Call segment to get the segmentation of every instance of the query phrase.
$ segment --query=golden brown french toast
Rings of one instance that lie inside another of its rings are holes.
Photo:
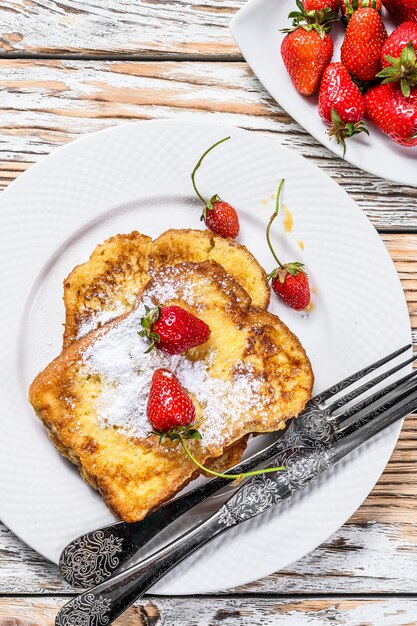
[[[136,231],[129,234],[120,234],[112,237],[96,247],[87,262],[77,266],[64,282],[64,299],[66,315],[63,346],[67,347],[80,337],[127,312],[134,308],[137,295],[149,278],[148,272],[150,261],[154,267],[186,260],[188,254],[193,261],[206,260],[211,257],[233,271],[234,277],[251,292],[259,306],[267,306],[269,301],[269,291],[265,272],[247,249],[231,240],[225,240],[209,231],[185,229],[166,231],[152,243],[150,238]],[[249,439],[246,435],[241,441],[234,444],[225,455],[216,461],[212,468],[223,471],[238,463]]]
[[[170,229],[159,236],[153,243],[149,250],[149,270],[151,274],[154,270],[165,266],[177,264],[183,262],[200,262],[208,260],[213,260],[220,264],[232,278],[236,280],[245,290],[250,297],[254,306],[266,309],[269,305],[270,293],[266,272],[246,247],[230,239],[225,239],[208,230],[176,229]]]
[[[278,318],[262,309],[253,307],[246,291],[214,260],[199,263],[186,262],[156,270],[142,291],[137,308],[75,342],[37,376],[30,388],[30,400],[36,412],[48,429],[55,445],[78,466],[83,477],[100,491],[107,505],[126,522],[138,520],[182,489],[198,472],[195,465],[186,457],[178,441],[159,443],[158,437],[152,434],[146,416],[146,407],[152,373],[162,366],[172,371],[192,396],[203,440],[190,442],[190,447],[200,462],[205,463],[218,457],[246,434],[283,429],[287,420],[299,414],[311,396],[313,377],[309,361],[299,341]],[[152,306],[178,303],[210,325],[211,337],[206,343],[179,356],[168,356],[157,350],[145,354],[147,343],[137,334],[145,305]]]
[[[226,270],[250,295],[253,305],[265,308],[269,305],[269,290],[266,273],[253,256],[245,247],[231,240],[224,239],[207,230],[167,230],[153,242],[150,238],[137,232],[126,235],[117,235],[109,239],[95,249],[87,262],[77,266],[64,281],[64,300],[66,312],[64,339],[64,347],[68,347],[75,340],[107,322],[134,308],[137,295],[149,278],[149,272],[166,265],[172,265],[185,261],[197,262],[212,259],[221,264]]]
[[[135,231],[129,234],[120,234],[112,237],[96,247],[88,261],[74,268],[64,282],[65,324],[63,346],[68,347],[78,336],[81,329],[83,335],[134,308],[137,295],[148,279],[148,252],[153,239]]]

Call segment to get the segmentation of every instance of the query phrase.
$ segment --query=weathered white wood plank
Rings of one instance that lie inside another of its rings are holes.
[[[416,626],[417,599],[394,598],[390,599],[367,598],[344,599],[340,598],[318,599],[237,598],[147,598],[131,607],[114,623],[120,626],[233,626],[237,625],[242,626],[321,626],[337,624],[341,626]],[[30,626],[35,625],[52,626],[58,609],[64,604],[65,598],[42,598],[38,597],[0,599],[0,626]]]
[[[302,154],[325,170],[352,195],[378,228],[415,229],[417,224],[417,189],[391,183],[367,174],[337,158],[326,148],[319,144],[274,103],[244,63],[211,63],[71,61],[38,61],[2,59],[0,63],[0,184],[6,185],[28,165],[65,143],[89,133],[112,125],[136,120],[173,118],[200,119],[230,123],[264,133],[271,133],[281,142]]]
[[[417,587],[417,529],[411,524],[400,523],[392,524],[369,522],[364,524],[348,523],[321,546],[295,564],[278,573],[230,591],[241,596],[248,593],[263,594],[310,594],[393,593],[414,593]],[[57,567],[47,561],[25,545],[0,523],[0,594],[71,593],[71,589],[61,578]]]
[[[36,54],[92,54],[105,56],[110,54],[139,55],[153,54],[161,57],[172,54],[190,55],[202,57],[222,55],[239,56],[239,52],[228,30],[228,25],[233,14],[244,4],[244,0],[176,0],[172,2],[163,2],[159,0],[36,0],[8,0],[1,2],[0,13],[2,31],[0,50],[3,55],[20,52]]]

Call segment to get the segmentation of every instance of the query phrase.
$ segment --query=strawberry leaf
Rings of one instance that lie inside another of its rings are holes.
[[[369,135],[366,123],[362,120],[356,123],[344,123],[334,109],[332,109],[331,114],[332,127],[329,129],[328,133],[330,138],[335,137],[339,145],[343,145],[343,158],[345,157],[346,151],[346,139],[362,132],[364,132]]]
[[[277,269],[275,269],[267,275],[267,277],[268,281],[277,277],[279,270]]]
[[[401,53],[400,59],[401,65],[410,66],[415,64],[416,60],[416,55],[414,46],[411,40],[403,49]]]
[[[411,40],[403,49],[399,58],[395,58],[389,55],[385,55],[385,59],[390,65],[382,70],[377,75],[378,78],[383,78],[382,84],[386,84],[390,83],[399,82],[402,94],[407,98],[411,96],[411,87],[417,86],[417,57],[415,48]]]
[[[332,23],[338,19],[338,13],[332,12],[330,8],[326,8],[319,10],[306,11],[306,10],[301,0],[297,0],[296,4],[299,10],[290,12],[288,16],[292,21],[292,26],[281,30],[281,32],[288,33],[293,31],[300,27],[307,31],[315,30],[319,35],[323,40],[326,34],[331,31]]]
[[[166,432],[151,431],[151,433],[159,437],[159,444],[165,439],[169,439],[170,441],[174,441],[178,440],[182,437],[183,439],[202,440],[202,435],[196,427],[199,422],[195,422],[195,423],[189,426],[179,426],[173,427]]]
[[[152,330],[153,326],[160,316],[161,312],[161,307],[159,306],[151,309],[145,305],[145,315],[141,318],[141,322],[142,330],[138,331],[138,336],[146,338],[149,342],[149,346],[145,352],[145,354],[150,352],[160,340],[160,335]]]
[[[402,94],[407,98],[411,95],[411,88],[409,82],[405,79],[401,79],[400,83],[401,89]]]
[[[190,429],[186,431],[185,431],[184,435],[186,439],[201,440],[202,440],[202,436],[200,432],[196,429]]]
[[[299,273],[307,274],[304,268],[305,267],[303,263],[299,262],[292,262],[294,263],[289,263],[284,266],[286,271],[293,276],[295,276]]]
[[[335,109],[333,108],[332,107],[331,114],[331,120],[334,127],[337,128],[341,126],[342,125],[342,121],[339,115]]]
[[[385,78],[394,77],[398,80],[398,69],[395,67],[391,65],[391,66],[385,68],[379,72],[377,76],[380,78]]]

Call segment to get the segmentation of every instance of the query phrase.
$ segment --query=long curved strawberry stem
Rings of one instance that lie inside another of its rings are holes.
[[[266,237],[269,248],[274,258],[278,264],[281,269],[285,269],[283,265],[277,256],[272,245],[270,238],[270,233],[271,227],[274,221],[278,215],[280,204],[280,198],[282,189],[284,182],[283,178],[280,183],[277,191],[276,202],[275,210],[270,219],[267,228],[266,233]]]
[[[208,201],[202,196],[197,187],[195,181],[195,176],[203,161],[206,156],[216,147],[222,143],[230,139],[230,135],[218,141],[206,150],[200,158],[193,170],[191,176],[193,187],[196,193],[199,198],[207,208],[212,209],[212,200]]]
[[[225,474],[217,472],[208,468],[203,465],[196,459],[187,446],[183,437],[181,434],[178,434],[178,438],[185,452],[192,462],[205,472],[211,475],[226,479],[235,480],[241,480],[244,478],[262,474],[285,470],[285,466],[281,466],[274,468],[267,468],[239,474],[235,475],[231,474]]]

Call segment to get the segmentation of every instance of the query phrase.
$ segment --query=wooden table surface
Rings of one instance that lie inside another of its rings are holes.
[[[334,178],[357,202],[381,234],[399,272],[409,306],[415,341],[417,337],[417,188],[393,184],[363,172],[335,157],[328,149],[319,144],[273,101],[250,71],[230,36],[227,26],[233,14],[245,3],[241,0],[4,0],[0,7],[0,153],[0,183],[3,189],[33,163],[65,143],[105,127],[136,120],[162,118],[219,120],[269,135],[307,157]],[[331,539],[302,560],[280,572],[246,586],[210,596],[165,598],[149,596],[129,610],[119,621],[121,626],[180,625],[254,625],[317,626],[325,624],[395,626],[417,625],[417,422],[411,416],[405,423],[398,445],[379,483],[356,514]],[[0,524],[0,626],[32,623],[52,625],[56,611],[73,591],[61,581],[57,568],[44,560]]]

